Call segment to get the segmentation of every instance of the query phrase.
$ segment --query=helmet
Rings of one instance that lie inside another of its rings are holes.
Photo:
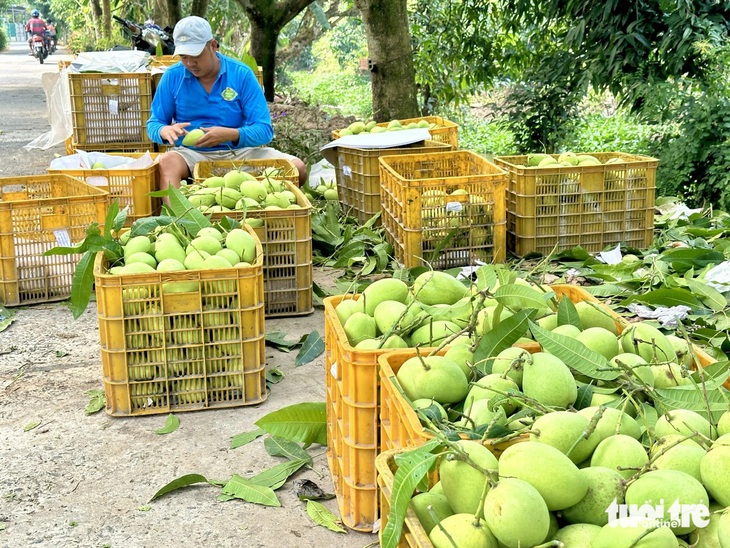
[[[40,12],[38,10],[34,10],[31,12],[31,16],[34,17],[38,17],[40,16]]]

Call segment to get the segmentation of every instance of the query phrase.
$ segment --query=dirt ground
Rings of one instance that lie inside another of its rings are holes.
[[[87,416],[84,412],[90,390],[103,388],[98,322],[94,302],[76,322],[66,302],[16,308],[15,322],[0,337],[0,547],[15,548],[24,546],[133,548],[168,545],[183,546],[299,547],[321,546],[364,547],[377,542],[377,535],[354,532],[339,535],[313,523],[295,494],[299,480],[311,479],[327,492],[334,491],[323,446],[310,449],[316,456],[313,469],[302,470],[277,491],[282,508],[265,507],[239,501],[217,502],[218,488],[206,485],[184,489],[145,505],[159,488],[183,474],[198,473],[210,479],[226,480],[235,473],[248,477],[281,461],[265,453],[262,438],[235,450],[230,450],[230,437],[254,429],[254,422],[267,413],[295,403],[325,401],[323,356],[301,367],[294,367],[294,355],[266,347],[267,366],[279,368],[286,377],[273,387],[266,403],[250,407],[178,413],[180,428],[167,436],[154,433],[165,424],[165,415],[127,418],[110,417],[103,412]],[[57,73],[57,60],[71,58],[59,51],[43,65],[28,55],[25,43],[14,43],[0,54],[0,177],[42,174],[56,155],[66,154],[62,144],[46,150],[23,150],[25,144],[50,129],[45,95],[40,84],[44,73]],[[265,321],[267,331],[284,331],[294,339],[315,329],[324,336],[323,312],[318,308],[312,315]],[[326,287],[333,273],[315,269],[315,281]],[[324,504],[338,515],[336,500]]]

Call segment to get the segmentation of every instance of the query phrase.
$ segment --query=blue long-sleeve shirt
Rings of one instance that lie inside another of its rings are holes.
[[[199,150],[227,150],[232,148],[253,147],[269,144],[273,137],[273,129],[267,103],[253,71],[244,63],[216,53],[220,61],[220,72],[209,94],[181,62],[170,66],[162,75],[151,105],[151,115],[146,124],[148,136],[153,142],[170,145],[160,137],[160,131],[164,126],[182,122],[190,122],[187,131],[201,127],[217,126],[238,128],[239,138],[237,143],[229,142],[210,148],[190,147]],[[182,146],[183,137],[179,137],[175,145]]]

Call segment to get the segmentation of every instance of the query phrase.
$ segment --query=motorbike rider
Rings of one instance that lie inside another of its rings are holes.
[[[44,38],[44,42],[46,41],[45,32],[47,28],[46,24],[40,16],[40,12],[34,9],[31,13],[31,19],[26,24],[25,30],[29,35],[28,43],[30,51],[29,55],[33,56],[33,36],[38,35]]]
[[[48,45],[49,51],[51,51],[51,44],[56,45],[57,43],[57,33],[55,25],[52,20],[49,19],[47,23],[47,29]]]

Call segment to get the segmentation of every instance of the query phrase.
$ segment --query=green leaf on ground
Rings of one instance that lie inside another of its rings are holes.
[[[289,334],[279,331],[265,333],[265,343],[270,346],[273,346],[281,351],[288,352],[302,343],[299,340],[293,341],[287,338]]]
[[[283,380],[285,376],[281,370],[277,368],[270,368],[266,370],[266,382],[269,384],[277,384]]]
[[[156,492],[150,500],[150,502],[167,494],[173,491],[199,483],[207,483],[212,485],[216,484],[208,480],[203,476],[199,474],[188,474],[175,479]]]
[[[251,482],[256,485],[268,487],[275,490],[283,486],[287,479],[305,465],[309,463],[304,460],[293,460],[280,463],[248,479]]]
[[[100,411],[105,408],[106,402],[105,397],[105,393],[103,389],[93,389],[86,392],[90,399],[85,409],[85,413],[88,415],[94,414]]]
[[[231,449],[236,449],[236,448],[244,446],[265,434],[266,434],[266,431],[260,428],[239,434],[235,435],[231,438]]]
[[[324,352],[324,341],[317,331],[315,330],[305,337],[301,348],[295,359],[295,366],[300,366],[312,361]]]
[[[24,432],[27,432],[36,428],[42,424],[42,421],[38,420],[40,421],[36,421],[26,424],[23,429]]]
[[[258,420],[255,424],[273,436],[278,436],[291,441],[304,443],[306,446],[315,443],[325,446],[327,442],[326,423],[326,406],[324,402],[306,402],[288,406],[268,414]]]
[[[312,458],[299,444],[277,436],[272,436],[264,440],[264,446],[267,452],[272,456],[282,456],[294,461],[295,460],[303,460],[307,462],[307,464],[312,464]]]
[[[332,531],[340,533],[347,533],[347,530],[340,526],[342,523],[338,517],[327,509],[324,505],[316,501],[307,499],[306,512],[314,522]]]
[[[167,417],[165,425],[161,428],[155,431],[155,433],[160,435],[167,434],[174,432],[179,426],[180,422],[178,417],[170,412]]]
[[[249,502],[269,506],[280,507],[281,504],[272,488],[266,486],[257,484],[235,473],[222,489],[221,494],[225,496],[243,500]]]
[[[15,319],[15,312],[6,308],[0,303],[0,332],[4,331]]]

